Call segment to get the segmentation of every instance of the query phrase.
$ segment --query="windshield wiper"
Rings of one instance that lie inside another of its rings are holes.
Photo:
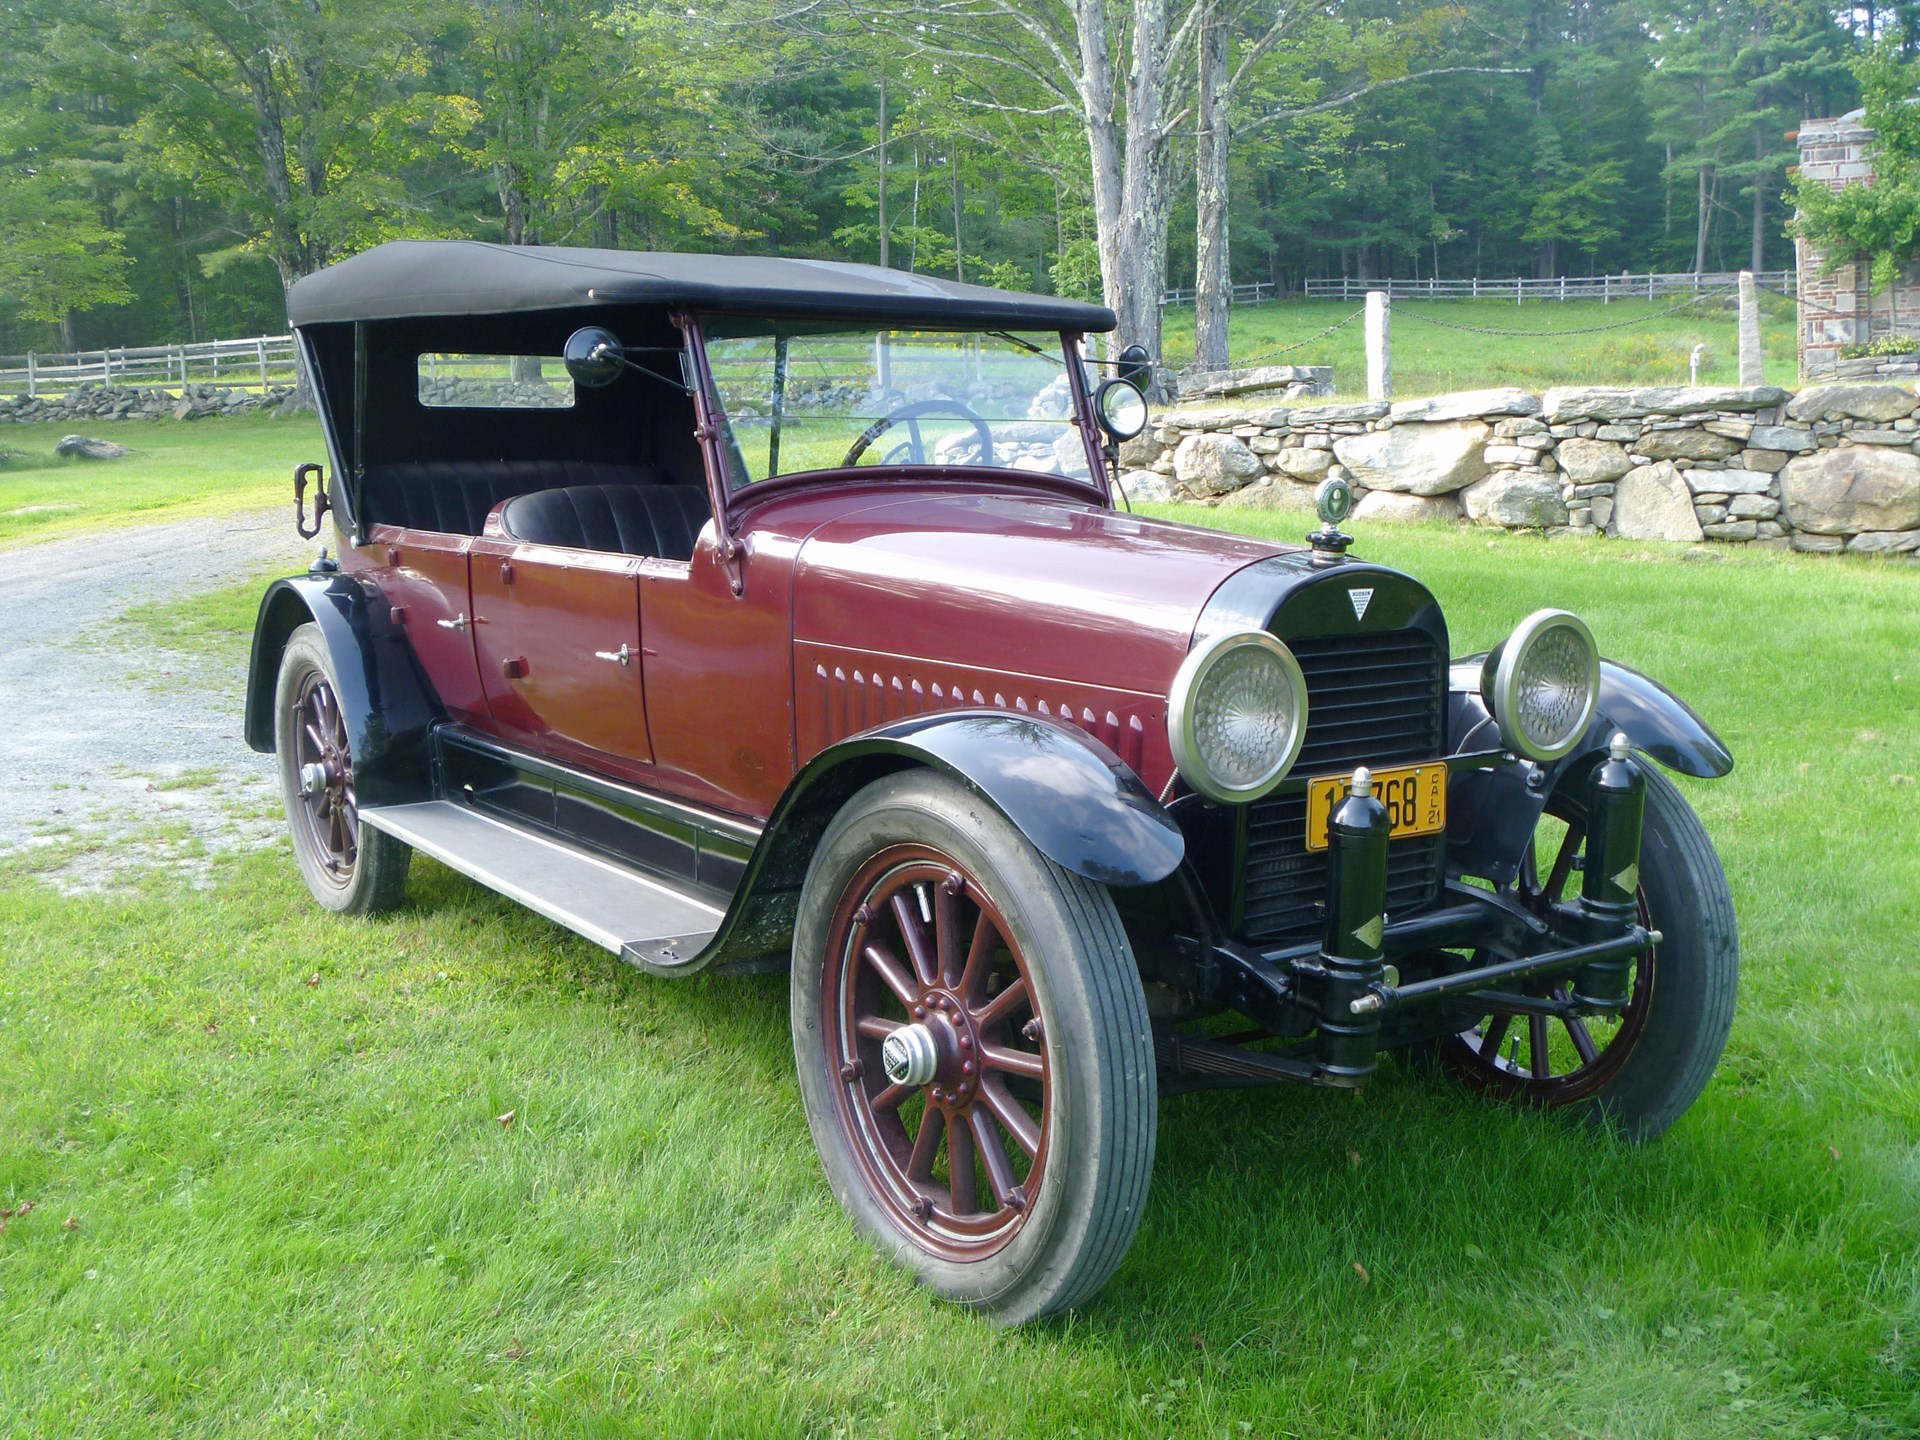
[[[1000,339],[1022,350],[1050,361],[1061,368],[1065,368],[1065,361],[1059,356],[1033,344],[1015,335],[1002,331],[982,332],[990,338]]]

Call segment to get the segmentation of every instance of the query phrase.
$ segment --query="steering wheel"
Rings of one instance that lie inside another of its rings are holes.
[[[902,405],[874,423],[855,440],[842,462],[843,468],[856,465],[872,443],[896,423],[905,422],[910,436],[909,445],[895,450],[887,458],[892,462],[902,449],[910,451],[906,463],[928,464],[918,420],[923,416],[945,414],[968,421],[973,428],[981,457],[989,462],[994,454],[992,435],[983,417],[959,400],[932,398]]]

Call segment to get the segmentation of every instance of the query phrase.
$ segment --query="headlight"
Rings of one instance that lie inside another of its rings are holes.
[[[1551,761],[1566,755],[1586,732],[1594,712],[1599,680],[1599,656],[1589,628],[1577,616],[1562,610],[1540,610],[1526,618],[1502,644],[1489,654],[1482,670],[1482,693],[1496,721],[1505,745],[1536,761]]]
[[[1145,428],[1149,415],[1147,403],[1141,391],[1127,379],[1111,378],[1101,382],[1095,393],[1094,400],[1097,419],[1110,438],[1116,442],[1130,440]]]
[[[1282,642],[1264,631],[1240,631],[1218,636],[1191,651],[1177,673],[1170,696],[1169,731],[1172,750],[1180,775],[1195,792],[1220,803],[1246,803],[1267,794],[1285,775],[1299,752],[1308,718],[1305,681],[1296,659]]]

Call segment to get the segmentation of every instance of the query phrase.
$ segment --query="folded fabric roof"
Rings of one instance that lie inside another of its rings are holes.
[[[707,312],[930,325],[1107,332],[1115,327],[1114,313],[1102,306],[1062,298],[997,290],[867,265],[790,258],[505,245],[471,241],[400,240],[387,243],[299,280],[288,293],[289,321],[294,327],[347,321],[508,313],[625,305],[665,305]]]

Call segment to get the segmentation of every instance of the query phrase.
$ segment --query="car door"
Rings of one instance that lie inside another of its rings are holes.
[[[434,691],[451,716],[464,722],[485,725],[490,713],[478,672],[470,624],[469,559],[470,537],[376,523],[359,553],[372,563],[366,575],[376,584],[395,624],[405,632]]]
[[[474,637],[481,683],[495,723],[560,759],[578,762],[648,762],[652,759],[643,677],[638,576],[644,561],[627,555],[531,544],[487,535],[474,541],[472,559]]]
[[[721,556],[712,525],[706,527],[689,562],[652,561],[640,576],[657,784],[687,799],[735,813],[763,817],[768,815],[794,773],[790,612],[791,548],[782,537],[747,535],[732,565]]]

